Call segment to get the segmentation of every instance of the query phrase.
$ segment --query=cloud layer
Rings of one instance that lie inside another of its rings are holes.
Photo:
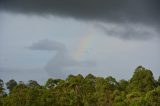
[[[60,51],[58,52],[62,51],[65,51],[66,50],[65,45],[62,44],[58,42],[54,41],[54,42],[50,40],[46,39],[42,40],[41,40],[35,43],[29,47],[29,49],[36,50],[41,50],[54,51]]]
[[[64,16],[71,16],[77,18],[87,19],[106,20],[115,22],[130,21],[137,22],[154,23],[156,24],[160,16],[159,11],[160,7],[159,6],[160,3],[159,0],[140,0],[142,1],[136,0],[125,0],[121,1],[113,0],[100,0],[102,1],[96,0],[69,0],[65,1],[53,0],[27,0],[16,0],[12,1],[8,0],[2,0],[0,5],[2,10],[6,10],[8,11],[21,13],[28,14],[50,14]]]
[[[147,26],[145,26],[141,24],[128,24],[130,23],[126,24],[107,24],[99,23],[95,25],[97,26],[96,27],[103,31],[104,31],[104,33],[108,36],[115,37],[127,40],[129,39],[130,40],[148,40],[154,38],[159,38],[159,34],[154,28]]]
[[[69,55],[66,48],[64,44],[54,41],[46,39],[42,40],[41,40],[33,44],[29,47],[28,48],[32,50],[40,50],[44,51],[42,50],[49,51],[56,51],[56,55],[51,59],[48,61],[45,67],[46,70],[50,76],[58,78],[65,78],[68,74],[67,70],[68,71],[70,71],[74,69],[82,69],[82,70],[86,67],[92,67],[96,65],[97,64],[93,61],[78,61],[74,59],[73,58],[73,57]]]
[[[160,16],[160,11],[159,13],[160,7],[160,1],[158,0],[106,0],[67,0],[63,1],[57,0],[13,0],[15,1],[7,0],[1,0],[0,3],[0,10],[4,11],[8,11],[14,13],[30,14],[37,15],[55,15],[63,17],[71,17],[77,19],[91,21],[98,21],[107,23],[120,24],[124,26],[126,23],[133,24],[140,24],[144,26],[148,26],[153,28],[155,31],[159,32],[160,24],[160,20],[159,22]],[[123,35],[116,34],[116,35],[107,30],[106,29],[107,33],[113,36],[125,39],[131,38],[132,39],[137,39],[136,37],[140,36],[140,39],[152,38],[151,37],[152,34],[148,35],[150,33],[142,31],[136,36],[137,29],[136,31],[135,28],[129,26],[125,26],[125,32],[124,32],[120,34],[125,34]],[[117,31],[113,33],[119,33],[119,31]]]

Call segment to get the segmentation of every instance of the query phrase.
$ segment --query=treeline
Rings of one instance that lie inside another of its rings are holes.
[[[27,82],[29,83],[25,84],[21,81],[18,83],[14,80],[13,79],[5,83],[9,92],[10,93],[5,93],[4,84],[3,80],[0,80],[0,106],[160,106],[160,76],[158,80],[155,80],[151,71],[141,66],[140,66],[136,68],[132,77],[130,80],[124,80],[116,81],[116,79],[111,76],[110,76],[106,78],[100,77],[96,77],[92,74],[88,74],[85,78],[81,75],[80,74],[75,76],[73,75],[69,75],[65,80],[59,79],[54,79],[50,78],[46,81],[45,85],[39,85],[36,81],[32,80],[31,80]]]

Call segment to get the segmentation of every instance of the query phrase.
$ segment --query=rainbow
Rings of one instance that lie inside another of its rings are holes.
[[[78,45],[76,49],[73,54],[73,58],[77,60],[79,60],[84,57],[82,56],[86,56],[85,55],[86,50],[88,50],[92,44],[93,40],[94,42],[94,37],[95,37],[93,33],[93,28],[86,33],[86,34],[81,37],[77,45]]]

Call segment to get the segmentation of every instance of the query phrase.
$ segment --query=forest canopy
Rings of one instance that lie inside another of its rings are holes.
[[[131,78],[128,80],[123,79],[118,81],[114,78],[111,76],[109,76],[105,78],[101,77],[97,77],[91,74],[89,74],[85,77],[80,74],[76,75],[69,75],[65,80],[63,79],[59,79],[49,78],[44,85],[41,85],[37,83],[39,82],[33,80],[29,80],[27,84],[21,81],[17,82],[13,79],[12,79],[7,82],[4,82],[1,78],[0,81],[0,106],[160,106],[160,77],[156,80],[153,75],[152,71],[141,66],[138,66],[135,70]],[[8,91],[10,92],[6,93],[6,89],[10,90]],[[3,86],[6,85],[6,88]]]

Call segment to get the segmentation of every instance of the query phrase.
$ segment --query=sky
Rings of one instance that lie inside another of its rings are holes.
[[[125,0],[121,1],[111,0],[76,0],[59,1],[49,0],[13,0],[15,1],[7,0],[1,0],[0,3],[0,78],[6,81],[13,79],[20,81],[36,80],[40,83],[44,83],[49,77],[58,78],[65,78],[70,74],[81,74],[85,76],[90,73],[94,75],[103,77],[112,76],[119,80],[120,79],[130,79],[137,66],[141,65],[151,70],[156,79],[160,74],[160,29],[160,18],[159,7],[160,3],[159,0]]]

